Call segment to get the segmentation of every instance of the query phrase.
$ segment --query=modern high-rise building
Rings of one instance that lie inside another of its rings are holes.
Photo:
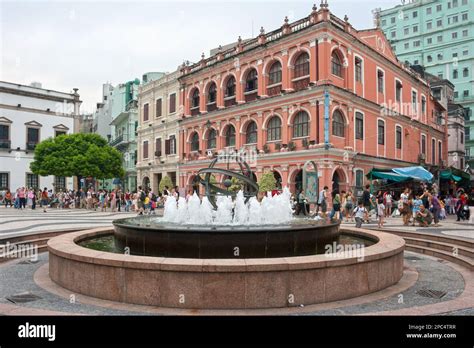
[[[422,0],[420,1],[408,1],[403,5],[399,5],[393,8],[375,11],[376,19],[392,46],[400,61],[416,65],[423,65],[428,73],[432,74],[442,79],[449,79],[454,85],[454,102],[463,106],[466,110],[465,134],[466,156],[468,160],[474,159],[474,74],[474,0]]]

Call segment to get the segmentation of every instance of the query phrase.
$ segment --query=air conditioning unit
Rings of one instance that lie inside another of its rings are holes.
[[[418,156],[418,162],[424,162],[426,159],[426,155],[422,153],[421,152]]]

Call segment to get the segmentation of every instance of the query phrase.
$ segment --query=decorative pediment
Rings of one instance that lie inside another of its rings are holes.
[[[53,129],[63,131],[63,130],[66,131],[70,129],[66,126],[62,124],[58,124],[60,125],[53,126]]]
[[[9,119],[5,117],[0,117],[0,123],[6,124],[4,123],[6,123],[10,124],[14,122]]]
[[[26,126],[37,127],[42,127],[42,124],[38,123],[40,122],[34,121],[30,121],[25,123]]]

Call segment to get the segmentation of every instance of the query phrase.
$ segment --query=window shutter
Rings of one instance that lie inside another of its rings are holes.
[[[148,121],[149,117],[148,112],[149,112],[148,108],[148,104],[144,104],[144,121]]]
[[[170,146],[171,146],[170,150],[170,154],[176,154],[176,139],[174,135],[173,134],[170,138]]]
[[[176,110],[176,94],[174,93],[170,95],[170,100],[169,113],[174,113]]]
[[[162,146],[161,147],[162,141],[161,143],[161,138],[157,138],[156,141],[156,146],[155,144],[156,150],[156,157],[157,157],[161,156]]]
[[[162,99],[158,99],[156,102],[156,117],[161,117],[162,115]]]
[[[145,141],[143,144],[143,157],[144,159],[148,158],[148,141]]]
[[[170,154],[170,139],[166,139],[165,142],[165,153],[166,155]]]

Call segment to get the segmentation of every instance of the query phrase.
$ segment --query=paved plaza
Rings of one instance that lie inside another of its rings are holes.
[[[323,315],[405,315],[428,314],[457,315],[474,315],[474,276],[467,269],[445,260],[422,254],[405,251],[404,276],[398,284],[378,292],[352,299],[321,304],[276,309],[260,310],[197,310],[164,308],[128,304],[108,301],[73,293],[52,282],[49,276],[48,263],[49,256],[47,252],[40,253],[38,260],[13,259],[0,264],[0,278],[4,280],[0,285],[0,313],[6,314],[83,315],[158,315],[162,314],[193,315],[199,314],[220,315],[253,315],[266,314]],[[116,212],[103,212],[72,209],[62,210],[52,209],[45,213],[41,210],[20,210],[2,208],[0,210],[0,237],[6,238],[53,231],[74,230],[111,226],[112,221],[119,218],[136,216],[136,213]],[[464,222],[456,222],[453,216],[441,222],[441,227],[422,228],[402,225],[401,218],[388,218],[384,230],[402,231],[435,234],[460,237],[466,239],[474,239],[474,226]],[[426,296],[426,289],[443,295],[439,298]],[[375,221],[362,226],[367,229],[378,229]],[[16,296],[26,296],[30,300],[15,302]],[[353,226],[353,223],[343,222],[342,226]],[[158,210],[157,216],[162,215],[162,210]]]
[[[0,209],[0,238],[9,236],[9,237],[46,231],[54,231],[84,229],[90,228],[111,226],[112,221],[116,219],[136,216],[136,213],[118,212],[104,212],[79,209],[49,209],[45,214],[41,208],[33,210],[29,209],[19,210],[11,208],[6,208],[2,206]]]

